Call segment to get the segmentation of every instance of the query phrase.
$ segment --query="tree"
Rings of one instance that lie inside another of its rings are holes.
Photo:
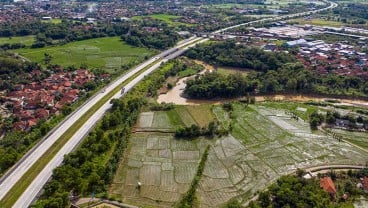
[[[44,53],[44,63],[48,65],[49,64],[51,63],[52,56],[48,53]]]

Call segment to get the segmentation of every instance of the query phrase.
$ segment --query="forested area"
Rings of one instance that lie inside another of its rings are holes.
[[[58,24],[47,23],[39,21],[19,22],[0,24],[0,37],[7,37],[20,36],[35,35],[35,42],[30,46],[33,48],[41,48],[48,45],[65,44],[69,42],[109,36],[121,36],[123,40],[134,46],[143,46],[151,48],[162,49],[172,46],[176,43],[179,37],[166,23],[153,19],[147,19],[143,21],[125,22],[116,22],[113,24],[109,24],[87,25],[81,22],[76,22],[68,20],[62,20],[62,22]],[[22,44],[16,43],[14,44],[4,44],[0,46],[3,50],[22,48],[26,46]],[[144,30],[148,27],[160,27],[162,30],[151,32]]]
[[[285,53],[275,53],[265,52],[261,49],[254,47],[249,47],[242,45],[238,45],[233,41],[227,41],[223,42],[214,42],[207,44],[202,44],[188,51],[185,55],[193,59],[200,59],[208,63],[221,66],[226,66],[237,67],[247,69],[252,69],[264,72],[270,70],[276,70],[282,66],[283,64],[297,61],[294,57]]]
[[[121,36],[122,40],[126,42],[131,45],[139,47],[144,47],[160,49],[164,49],[169,47],[175,45],[179,38],[178,34],[173,31],[170,29],[154,32],[148,32],[141,29],[134,29],[129,31],[129,34],[125,34]]]
[[[338,16],[339,16],[339,20],[344,23],[358,24],[363,25],[361,24],[366,24],[366,20],[368,20],[368,12],[367,14],[368,5],[364,4],[356,3],[347,3],[343,5],[345,6],[341,6],[334,8],[333,13],[334,14]]]
[[[127,93],[124,99],[118,100],[116,99],[112,101],[113,105],[112,109],[108,112],[87,137],[76,151],[66,156],[62,166],[55,169],[51,180],[45,187],[45,192],[33,207],[66,207],[69,203],[69,196],[71,192],[75,196],[87,196],[93,193],[101,197],[107,197],[106,190],[107,186],[112,179],[124,151],[127,145],[132,125],[135,124],[138,115],[142,106],[146,104],[145,96],[149,95],[153,95],[165,80],[165,75],[170,69],[170,67],[163,67],[149,76],[148,76],[131,91]]]
[[[335,74],[321,75],[306,69],[302,64],[297,62],[292,54],[280,52],[266,52],[260,49],[241,45],[237,45],[233,42],[216,42],[208,44],[202,44],[188,51],[186,55],[191,58],[199,59],[212,64],[219,66],[239,67],[245,70],[253,70],[246,76],[240,74],[223,76],[217,73],[201,75],[195,79],[188,82],[184,92],[188,97],[199,98],[234,97],[250,94],[298,93],[304,93],[339,96],[354,96],[367,97],[368,93],[368,84],[364,78],[348,76],[340,76]]]

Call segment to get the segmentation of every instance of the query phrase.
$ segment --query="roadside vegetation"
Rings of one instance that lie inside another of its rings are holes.
[[[65,207],[70,203],[67,199],[69,191],[73,190],[72,194],[75,196],[87,196],[93,193],[97,194],[102,197],[107,197],[106,192],[106,185],[110,183],[129,140],[131,128],[135,123],[140,110],[146,103],[145,96],[150,92],[157,90],[161,85],[163,81],[162,77],[167,72],[162,68],[152,74],[139,84],[121,100],[112,100],[113,107],[97,125],[94,129],[77,149],[77,150],[65,157],[63,165],[55,170],[51,180],[45,187],[45,192],[33,207],[46,207],[50,206]]]

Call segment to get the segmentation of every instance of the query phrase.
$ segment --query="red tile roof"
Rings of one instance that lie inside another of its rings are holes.
[[[325,177],[320,179],[320,187],[324,189],[326,191],[331,194],[335,194],[336,193],[336,189],[334,184],[331,178],[329,177]]]
[[[368,177],[365,176],[362,180],[362,184],[364,189],[367,190],[368,190]]]

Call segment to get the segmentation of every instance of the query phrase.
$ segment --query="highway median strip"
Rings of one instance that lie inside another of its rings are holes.
[[[121,90],[121,88],[143,73],[150,68],[161,61],[161,58],[155,61],[142,69],[126,80],[120,84],[107,94],[87,111],[82,117],[77,120],[74,125],[69,128],[53,145],[49,148],[37,162],[32,165],[32,166],[21,178],[9,191],[0,202],[0,207],[12,207],[12,206],[27,188],[42,170],[54,157],[57,153],[83,125],[97,110],[117,93]]]

